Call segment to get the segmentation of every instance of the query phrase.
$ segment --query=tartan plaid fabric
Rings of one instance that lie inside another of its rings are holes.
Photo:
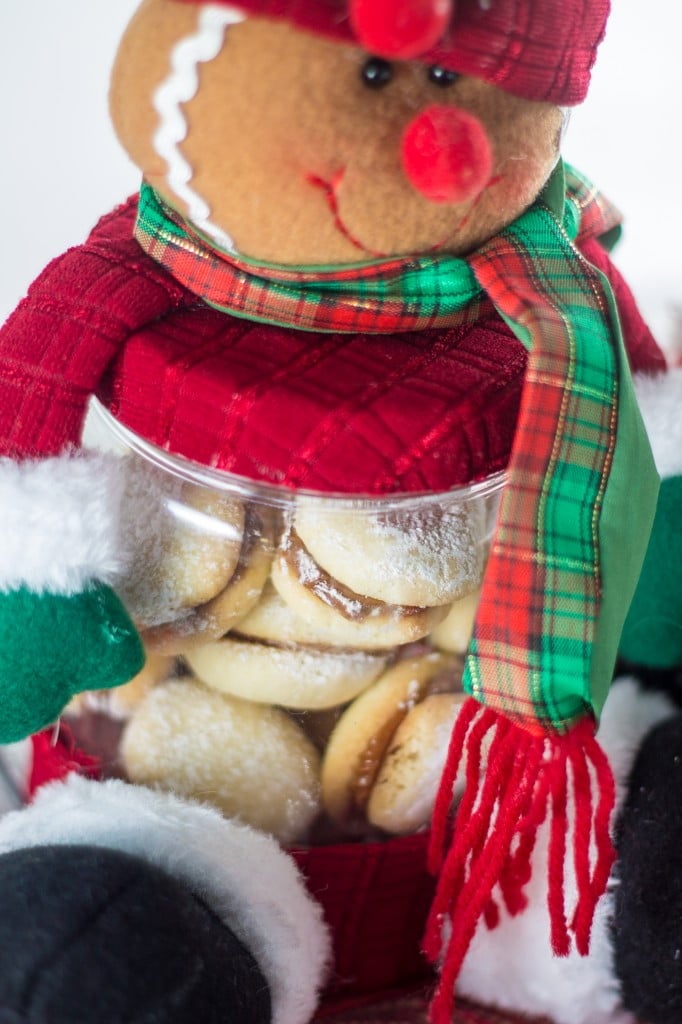
[[[452,257],[423,257],[345,265],[338,268],[290,268],[247,261],[238,256],[220,252],[165,206],[150,186],[142,184],[135,235],[145,251],[180,282],[215,308],[255,321],[319,332],[383,333],[451,326],[454,322],[474,323],[480,312],[481,290],[465,261]]]
[[[655,509],[658,479],[634,397],[612,292],[606,279],[583,258],[574,244],[584,230],[607,235],[616,225],[616,213],[579,174],[560,165],[536,203],[516,222],[466,260],[448,256],[430,256],[335,268],[277,268],[218,253],[162,205],[148,185],[142,190],[136,234],[144,249],[185,285],[210,303],[239,316],[313,330],[393,332],[474,321],[484,301],[491,301],[531,354],[509,470],[509,484],[503,497],[465,675],[465,686],[477,699],[531,730],[565,731],[591,709],[600,710],[610,679],[620,634],[646,548]]]
[[[612,294],[602,275],[576,256],[576,248],[549,206],[539,203],[469,260],[488,296],[531,352],[509,473],[510,485],[503,494],[465,675],[465,687],[474,697],[524,725],[535,721],[564,731],[593,707],[600,711],[610,680],[625,614],[631,600],[652,525],[659,483],[631,385]],[[579,186],[578,198],[569,200],[565,225],[574,232],[583,204],[595,216],[588,187],[573,175]],[[609,537],[619,523],[623,546],[631,550],[620,559]],[[636,508],[625,496],[637,489]],[[634,553],[626,572],[622,560]]]
[[[568,198],[568,204],[564,209],[564,216],[571,218],[571,234],[578,243],[584,238],[599,238],[607,249],[611,249],[620,236],[622,216],[617,207],[586,178],[570,165],[564,164],[566,194]]]
[[[476,76],[519,96],[565,105],[577,104],[586,97],[598,46],[603,37],[610,6],[609,0],[499,0],[489,4],[476,0],[457,0],[451,22],[439,44],[419,58],[426,64],[439,64],[463,74]],[[356,45],[360,45],[353,31],[349,14],[351,0],[238,0],[234,5],[255,16],[286,20],[303,29]],[[184,0],[195,4],[207,0]]]
[[[236,254],[219,251],[167,206],[147,183],[142,183],[135,234],[145,251],[184,285],[215,308],[259,322],[314,331],[386,333],[470,324],[478,320],[484,296],[467,261],[446,255],[374,261],[329,268],[296,268],[249,261]],[[567,183],[572,202],[566,211],[577,239],[615,232],[621,220],[618,211],[592,186],[573,169],[567,169]]]

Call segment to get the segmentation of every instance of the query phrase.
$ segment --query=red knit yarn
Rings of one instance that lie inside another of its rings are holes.
[[[524,890],[532,876],[532,856],[536,843],[538,831],[546,817],[549,788],[549,773],[541,773],[529,814],[519,824],[519,840],[517,848],[508,861],[499,883],[505,905],[510,916],[516,916],[526,908],[528,901]]]
[[[550,832],[548,859],[548,906],[550,915],[551,935],[551,944],[555,956],[567,956],[570,950],[570,939],[566,917],[565,895],[564,891],[565,881],[565,866],[568,828],[567,797],[567,780],[565,774],[558,771],[552,772]]]
[[[455,983],[481,917],[493,928],[499,919],[492,891],[498,886],[510,914],[521,912],[526,901],[522,890],[530,878],[531,860],[537,832],[550,810],[547,892],[553,950],[558,955],[568,955],[573,932],[579,954],[589,950],[589,933],[596,905],[606,886],[614,855],[608,829],[616,796],[610,767],[594,736],[595,724],[587,718],[565,735],[533,736],[495,712],[469,701],[464,705],[455,728],[435,809],[429,862],[432,870],[441,872],[424,939],[424,950],[432,961],[441,961],[440,981],[431,1006],[432,1024],[447,1024],[451,1016]],[[566,912],[565,876],[569,839],[573,845],[573,863],[578,896],[570,924]],[[464,769],[467,784],[448,847],[448,823],[454,785],[460,768]],[[484,774],[482,769],[484,741],[489,740]],[[596,807],[592,806],[593,785],[600,792]]]
[[[458,714],[450,741],[448,756],[443,772],[434,808],[429,855],[429,868],[435,875],[439,872],[443,862],[449,813],[460,760],[458,752],[463,750],[470,727],[481,708],[472,699],[464,703]],[[467,766],[472,769],[473,779],[478,778],[480,761],[480,743],[476,752],[471,737],[467,749]],[[468,817],[475,797],[475,785],[470,785],[467,777],[467,784],[462,802],[459,809],[460,815]]]
[[[592,733],[585,738],[585,753],[595,773],[596,788],[599,798],[589,835],[594,838],[596,846],[596,856],[589,889],[579,889],[579,897],[572,925],[576,940],[576,946],[580,955],[586,955],[589,951],[590,934],[596,905],[606,888],[615,856],[615,852],[611,841],[609,828],[616,797],[615,784],[611,768],[606,755],[595,739]]]
[[[579,752],[571,751],[570,765],[572,770],[576,796],[575,811],[574,866],[577,887],[579,893],[589,892],[591,887],[590,862],[590,847],[592,807],[591,784],[589,768],[585,759],[579,756]],[[576,936],[576,945],[581,952],[585,952],[589,936],[589,922],[587,937],[584,933],[583,911],[579,900],[572,923],[572,927]]]

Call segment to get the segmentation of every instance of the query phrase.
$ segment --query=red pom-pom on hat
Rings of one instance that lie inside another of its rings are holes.
[[[369,51],[380,56],[397,59],[409,59],[418,57],[434,47],[442,37],[450,21],[453,11],[453,0],[350,0],[350,17],[354,32],[362,46]]]

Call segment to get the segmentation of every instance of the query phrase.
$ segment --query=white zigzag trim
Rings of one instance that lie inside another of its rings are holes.
[[[243,20],[246,16],[235,7],[209,4],[200,9],[197,32],[186,37],[176,44],[171,53],[171,73],[156,90],[153,101],[161,120],[153,139],[154,150],[166,161],[168,168],[166,180],[170,189],[187,204],[190,219],[195,226],[217,241],[223,248],[233,249],[233,240],[210,220],[211,212],[209,204],[190,185],[194,171],[179,148],[187,133],[187,123],[181,106],[195,96],[199,85],[198,64],[208,62],[217,56],[223,45],[226,28]]]

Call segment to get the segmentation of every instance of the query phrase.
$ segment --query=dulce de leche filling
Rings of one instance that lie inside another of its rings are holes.
[[[449,670],[443,670],[438,672],[419,686],[409,698],[400,702],[386,720],[376,731],[355,762],[349,785],[352,809],[351,817],[364,817],[367,805],[383,761],[390,749],[392,740],[398,728],[413,708],[431,695],[456,692],[458,688],[458,677]]]
[[[349,787],[352,801],[352,816],[364,817],[367,805],[383,760],[390,746],[392,738],[410,709],[407,704],[401,704],[374,734],[355,763]]]
[[[424,607],[403,605],[390,605],[377,599],[359,594],[326,572],[312,556],[293,527],[289,527],[282,539],[280,550],[280,555],[296,575],[300,583],[324,603],[350,621],[361,622],[373,616],[388,614],[392,617],[403,618],[424,613]]]

